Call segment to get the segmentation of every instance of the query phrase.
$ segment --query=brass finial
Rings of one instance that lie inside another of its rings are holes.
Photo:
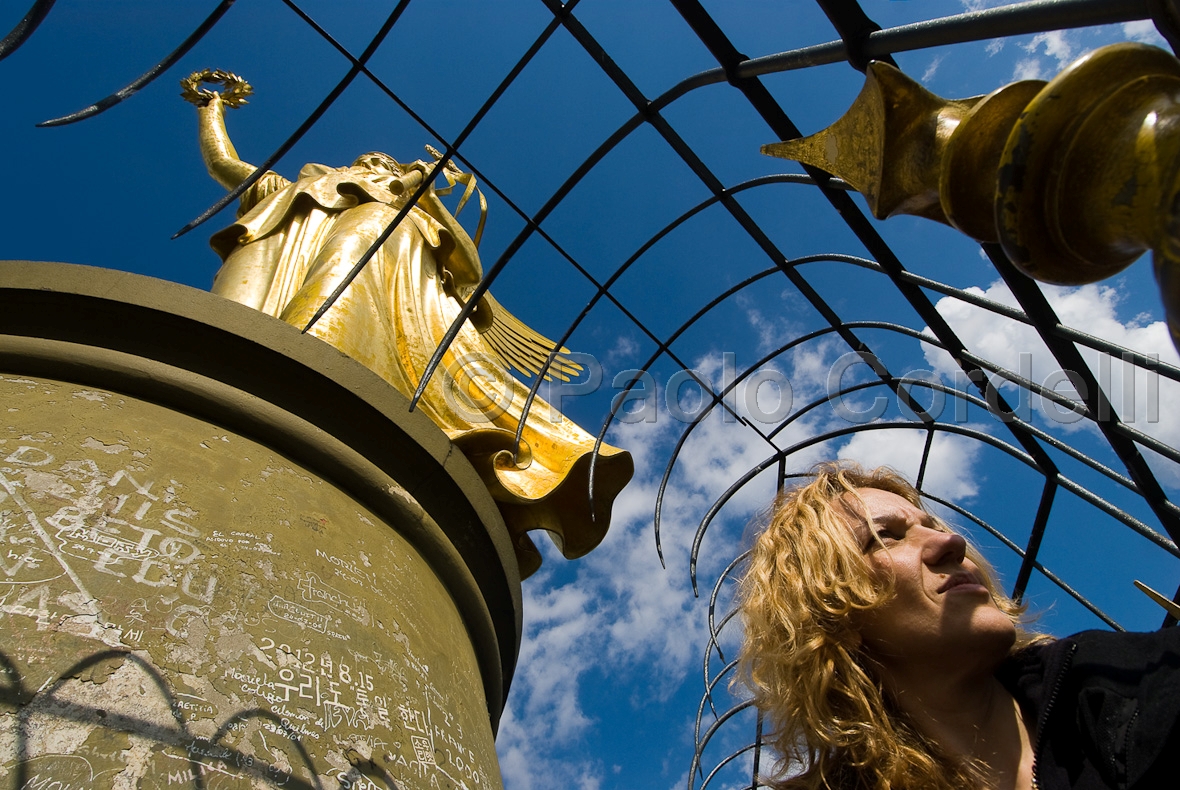
[[[763,145],[763,154],[802,161],[844,179],[865,196],[875,217],[882,219],[899,214],[910,214],[947,222],[938,200],[939,164],[948,137],[979,97],[950,102],[935,95],[892,66],[877,60],[869,64],[863,89],[847,113],[829,128],[807,138]]]
[[[865,195],[873,215],[882,219],[901,213],[927,217],[950,225],[983,242],[999,242],[1012,262],[1028,275],[1043,282],[1072,285],[1090,283],[1115,274],[1150,248],[1174,341],[1180,340],[1180,61],[1165,51],[1137,43],[1120,43],[1096,50],[1075,61],[1051,82],[1027,81],[1009,84],[986,96],[953,101],[938,97],[886,63],[871,62],[861,93],[842,119],[811,137],[763,146],[763,153],[797,160],[839,176]]]

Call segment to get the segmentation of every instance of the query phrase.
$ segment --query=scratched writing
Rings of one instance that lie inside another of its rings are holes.
[[[268,610],[275,616],[298,625],[302,628],[307,628],[320,633],[326,633],[330,621],[329,617],[299,604],[275,595],[268,602]]]
[[[412,735],[411,741],[417,760],[425,765],[436,765],[433,748],[429,738],[417,735]]]
[[[172,700],[171,707],[174,714],[179,714],[186,712],[192,715],[201,714],[205,714],[211,716],[217,713],[217,709],[213,706],[206,702],[193,702],[185,700]]]
[[[205,555],[190,539],[202,534],[192,521],[199,515],[194,510],[176,506],[176,483],[172,480],[160,497],[155,481],[125,467],[105,474],[100,463],[92,458],[68,460],[54,467],[55,455],[40,447],[23,444],[3,459],[13,465],[0,468],[0,478],[6,474],[24,476],[24,485],[5,477],[0,483],[11,497],[20,487],[27,491],[29,503],[60,503],[50,515],[43,517],[44,527],[55,534],[41,534],[43,546],[36,546],[36,532],[42,528],[29,504],[21,530],[14,531],[17,522],[10,510],[0,515],[0,571],[6,580],[23,583],[32,581],[24,571],[36,571],[45,564],[45,548],[77,585],[78,581],[66,560],[82,560],[101,573],[127,579],[149,587],[179,587],[184,594],[206,603],[211,602],[219,580],[211,574],[203,574],[200,561]],[[7,543],[30,547],[14,551]]]
[[[363,602],[336,589],[322,582],[315,573],[307,573],[299,582],[299,587],[304,601],[324,604],[351,617],[363,625],[371,625],[371,618],[367,609]]]
[[[64,781],[52,774],[45,776],[34,774],[21,786],[21,790],[91,790],[91,782],[80,782]]]
[[[334,571],[337,577],[361,586],[366,589],[370,589],[377,584],[377,577],[374,573],[367,571],[355,562],[324,552],[321,548],[316,548],[315,553],[316,557],[325,560],[334,566]]]
[[[66,438],[72,412],[59,423],[0,430],[0,632],[14,636],[13,658],[21,674],[0,669],[0,682],[22,678],[33,690],[54,679],[75,644],[48,632],[71,633],[107,642],[156,666],[171,687],[180,671],[184,681],[152,704],[186,735],[169,746],[157,743],[144,769],[157,787],[219,787],[292,785],[302,772],[343,788],[442,787],[488,790],[499,785],[480,765],[495,766],[485,721],[457,699],[455,689],[480,689],[478,666],[467,656],[442,653],[448,638],[463,626],[443,593],[438,612],[416,598],[424,563],[409,544],[357,504],[326,482],[284,466],[269,477],[258,472],[271,452],[238,437],[204,445],[230,454],[213,464],[184,453],[199,442],[172,443],[173,421],[158,435],[150,423],[129,422],[107,430],[95,421]],[[31,765],[20,782],[24,790],[81,790],[103,782],[78,783],[62,773]],[[67,681],[89,693],[110,692],[142,671],[130,661],[113,683],[96,673]],[[103,768],[126,758],[120,740],[93,739],[103,750]],[[344,758],[351,749],[388,771],[380,782],[365,766],[351,768]],[[179,481],[208,472],[224,476],[188,486]],[[91,407],[89,398],[70,407]]]
[[[250,551],[273,555],[280,554],[272,546],[270,542],[270,535],[266,535],[266,540],[261,540],[252,533],[240,531],[231,531],[213,530],[210,536],[206,539],[208,543],[215,545],[221,548],[232,548],[238,551]]]
[[[62,575],[62,568],[52,561],[52,556],[39,542],[37,535],[26,520],[18,519],[12,510],[2,510],[0,514],[0,585],[32,584],[49,581]],[[7,496],[1,488],[0,495]]]

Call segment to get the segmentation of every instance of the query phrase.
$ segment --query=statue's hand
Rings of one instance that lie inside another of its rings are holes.
[[[412,194],[419,188],[426,173],[409,165],[405,165],[403,174],[393,179],[388,186],[389,190],[395,195],[408,195]]]
[[[181,97],[200,108],[216,102],[230,108],[236,108],[247,103],[246,97],[253,93],[253,88],[243,79],[237,75],[223,70],[204,69],[188,76],[180,81],[182,89]],[[217,84],[224,85],[226,90],[222,92],[202,88],[202,84]]]

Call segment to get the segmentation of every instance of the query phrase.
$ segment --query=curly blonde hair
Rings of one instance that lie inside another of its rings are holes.
[[[855,788],[956,790],[981,786],[980,766],[950,759],[918,731],[885,692],[853,626],[854,615],[877,607],[892,596],[892,585],[875,580],[867,560],[847,521],[850,506],[867,513],[857,489],[874,488],[898,495],[925,511],[918,491],[901,475],[885,466],[867,471],[854,464],[830,463],[814,468],[812,481],[780,495],[764,519],[765,527],[757,536],[738,592],[746,632],[739,659],[739,679],[753,692],[753,701],[770,723],[773,742],[781,756],[773,787],[810,790]],[[1040,638],[1019,627],[1023,609],[998,588],[993,570],[972,546],[966,554],[978,567],[998,607],[1014,621],[1018,634],[1014,650]],[[935,516],[936,529],[952,531]]]

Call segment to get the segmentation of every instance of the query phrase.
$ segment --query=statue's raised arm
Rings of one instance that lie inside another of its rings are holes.
[[[236,108],[246,103],[246,97],[252,94],[252,87],[244,80],[228,71],[206,69],[191,75],[181,81],[183,98],[196,106],[198,110],[198,131],[201,154],[209,174],[220,184],[228,190],[232,190],[253,173],[256,167],[240,159],[229,137],[224,121],[224,107]],[[225,85],[225,94],[201,86],[209,83]]]

